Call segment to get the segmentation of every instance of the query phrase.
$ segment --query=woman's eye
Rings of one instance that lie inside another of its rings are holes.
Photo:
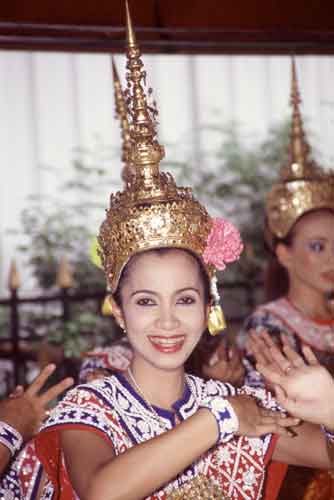
[[[316,241],[309,243],[309,248],[313,251],[317,253],[322,252],[324,250],[325,246],[323,242]]]
[[[179,304],[186,305],[190,305],[196,302],[194,298],[189,296],[185,296],[178,299],[177,302]]]
[[[141,298],[137,300],[136,304],[140,306],[150,306],[154,305],[154,301],[152,299],[148,298]]]

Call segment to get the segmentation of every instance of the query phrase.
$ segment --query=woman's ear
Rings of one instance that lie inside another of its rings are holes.
[[[123,313],[121,308],[116,302],[112,296],[113,295],[109,295],[108,298],[109,301],[112,309],[113,315],[114,316],[116,321],[120,327],[124,330],[125,328],[125,323]]]
[[[290,247],[282,243],[278,243],[275,250],[277,258],[279,262],[282,266],[288,270],[291,268],[292,262],[292,256]]]

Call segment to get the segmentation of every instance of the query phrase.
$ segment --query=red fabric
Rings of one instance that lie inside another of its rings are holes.
[[[275,500],[278,496],[281,487],[287,472],[288,465],[280,462],[272,461],[267,467],[266,481],[265,482],[263,496],[263,500]]]
[[[57,427],[57,431],[52,429],[43,431],[36,436],[35,441],[36,453],[40,461],[43,465],[47,474],[55,489],[55,497],[58,500],[75,500],[73,489],[64,466],[63,467],[60,440],[60,431],[67,429],[83,430],[97,433],[101,437],[110,444],[110,442],[103,433],[98,430],[92,428],[85,425],[75,424],[69,424]]]

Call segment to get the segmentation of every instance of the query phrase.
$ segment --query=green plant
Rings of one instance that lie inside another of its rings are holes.
[[[191,185],[198,196],[213,214],[223,214],[234,222],[240,230],[245,244],[245,251],[238,262],[224,273],[224,281],[250,281],[258,277],[262,270],[265,259],[263,236],[264,204],[266,194],[278,176],[279,169],[286,159],[289,133],[289,122],[283,122],[270,128],[267,138],[259,143],[248,147],[242,137],[241,127],[235,123],[231,123],[223,127],[206,126],[205,133],[219,134],[221,141],[216,151],[202,152],[201,157],[201,168],[192,168],[188,162],[180,163],[171,161],[167,164],[176,172],[180,183]],[[213,164],[214,168],[204,168],[209,163]]]
[[[81,291],[89,289],[103,289],[105,285],[104,276],[91,262],[89,257],[91,240],[93,236],[92,229],[94,220],[102,220],[108,196],[108,190],[115,188],[107,168],[96,166],[103,151],[109,151],[104,145],[98,144],[93,151],[79,151],[79,155],[72,163],[68,179],[60,185],[56,194],[51,197],[30,197],[28,206],[21,214],[21,229],[20,234],[25,244],[21,244],[18,248],[27,260],[27,264],[40,287],[45,290],[52,288],[55,284],[60,259],[65,255],[68,259],[72,270],[76,288]],[[56,170],[48,167],[46,172],[51,175]]]

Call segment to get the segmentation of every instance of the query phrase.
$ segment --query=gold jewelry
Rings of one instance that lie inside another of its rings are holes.
[[[167,430],[168,430],[168,428],[165,423],[153,407],[145,395],[143,391],[136,381],[130,367],[128,367],[127,372],[132,383],[137,391],[145,402],[149,408],[154,417],[162,429]]]
[[[113,310],[112,305],[110,301],[110,297],[111,296],[107,295],[104,300],[101,309],[102,315],[107,316],[112,316],[113,314]]]
[[[226,496],[220,486],[215,483],[209,478],[201,473],[194,478],[189,480],[181,487],[171,493],[167,495],[167,500],[186,500],[195,499],[202,500],[206,499],[213,500],[230,500],[230,497]]]
[[[208,321],[208,327],[209,333],[213,336],[217,335],[218,334],[223,330],[226,328],[226,323],[223,311],[220,305],[216,304],[217,305],[211,305],[210,307]]]
[[[210,281],[210,291],[213,302],[210,307],[209,311],[208,320],[208,330],[211,335],[214,336],[218,334],[226,328],[226,323],[224,315],[222,308],[220,304],[220,297],[218,289],[218,282],[216,273],[215,272]]]
[[[292,365],[288,365],[284,368],[284,372],[287,376],[292,369],[293,367]]]
[[[268,245],[273,246],[272,236],[279,238],[284,238],[298,219],[304,214],[312,210],[324,208],[334,209],[334,173],[325,173],[310,156],[311,149],[304,134],[302,118],[299,107],[301,101],[298,86],[295,63],[292,59],[292,75],[291,94],[292,118],[289,151],[289,162],[281,168],[279,182],[275,183],[266,199],[266,213],[269,232],[266,233]]]

